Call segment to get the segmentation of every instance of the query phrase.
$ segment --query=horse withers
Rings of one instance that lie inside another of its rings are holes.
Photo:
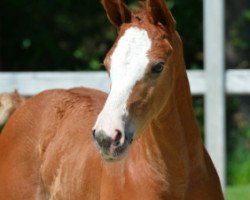
[[[222,191],[217,173],[211,160],[202,143],[193,111],[189,86],[187,78],[181,40],[175,29],[175,21],[163,0],[147,0],[131,12],[122,0],[101,0],[105,9],[109,20],[118,30],[118,37],[104,61],[111,80],[111,90],[109,95],[96,90],[81,88],[76,88],[68,90],[52,90],[41,93],[29,100],[15,112],[6,125],[0,138],[0,200],[20,199],[87,200],[108,200],[112,199],[127,200],[158,200],[163,199],[218,200],[223,199]]]

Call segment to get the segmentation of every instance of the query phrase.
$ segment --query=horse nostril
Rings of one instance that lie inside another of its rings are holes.
[[[122,134],[120,130],[117,129],[115,130],[117,134],[116,135],[114,139],[114,146],[118,146],[120,143],[122,136]]]
[[[104,149],[109,149],[112,143],[112,138],[108,136],[107,135],[103,130],[98,130],[100,131],[94,131],[96,132],[93,131],[94,140],[97,142],[98,146]]]

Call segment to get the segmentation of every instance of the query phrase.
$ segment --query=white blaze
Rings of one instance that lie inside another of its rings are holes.
[[[124,35],[120,38],[114,51],[111,57],[110,75],[112,87],[110,93],[103,109],[99,116],[97,121],[96,126],[101,125],[97,128],[106,128],[110,129],[115,127],[106,127],[111,125],[120,128],[124,125],[121,119],[128,114],[126,108],[126,104],[130,94],[137,81],[139,81],[143,76],[145,72],[147,66],[149,62],[148,52],[151,47],[151,41],[149,38],[146,30],[135,27],[131,27],[125,31]],[[118,120],[121,122],[114,122]]]
[[[113,53],[111,57],[111,66],[110,75],[113,88],[118,88],[118,90],[123,89],[131,90],[135,83],[143,77],[146,68],[149,61],[147,53],[151,46],[151,41],[148,36],[147,32],[143,29],[140,29],[136,27],[131,27],[130,29],[126,30],[125,34],[119,40],[116,48]]]

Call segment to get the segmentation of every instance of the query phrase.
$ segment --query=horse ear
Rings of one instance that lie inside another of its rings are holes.
[[[172,33],[175,31],[175,21],[170,11],[165,2],[165,0],[147,0],[146,3],[146,7],[150,14],[151,14],[153,21],[154,24],[160,23]]]
[[[119,28],[123,23],[130,22],[131,18],[131,13],[130,11],[122,0],[102,0],[102,3],[105,10],[106,10],[107,16],[112,25]]]

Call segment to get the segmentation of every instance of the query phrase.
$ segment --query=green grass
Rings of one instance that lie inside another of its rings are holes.
[[[241,186],[228,186],[226,189],[226,200],[250,200],[250,185],[245,185]]]

